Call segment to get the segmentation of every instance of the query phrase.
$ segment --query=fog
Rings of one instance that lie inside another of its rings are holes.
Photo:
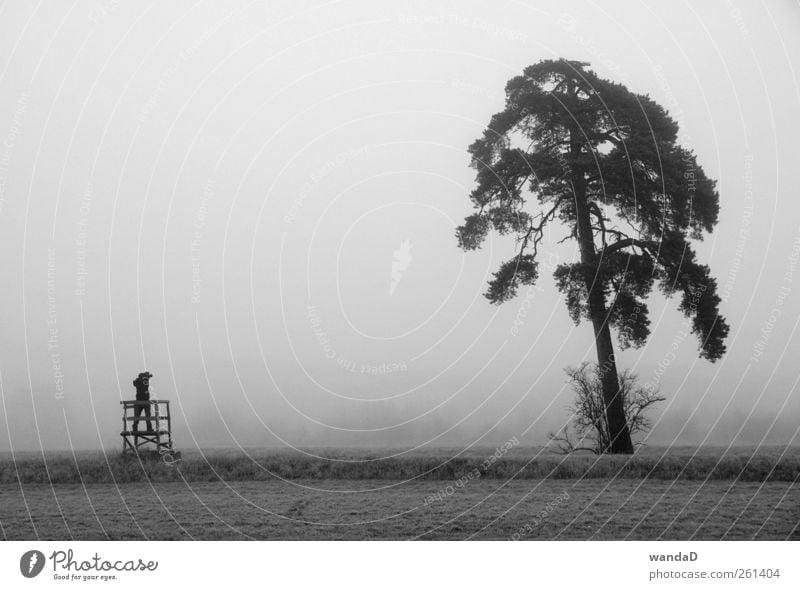
[[[717,279],[730,327],[727,356],[713,364],[698,358],[698,343],[673,298],[651,297],[652,336],[643,349],[618,352],[618,365],[635,371],[668,398],[652,414],[654,426],[647,444],[789,444],[798,442],[799,417],[800,218],[797,138],[800,134],[800,12],[792,2],[753,5],[734,1],[694,4],[620,3],[603,9],[593,3],[381,2],[141,3],[101,0],[73,4],[8,2],[0,10],[0,261],[3,270],[2,307],[0,450],[116,448],[120,443],[120,400],[134,398],[133,380],[140,371],[152,371],[151,397],[171,400],[176,448],[232,446],[408,446],[494,444],[516,436],[525,444],[542,444],[569,419],[565,367],[596,358],[590,324],[573,325],[547,266],[578,257],[574,242],[557,243],[568,231],[556,225],[544,249],[540,285],[496,307],[482,296],[491,273],[514,251],[514,242],[494,235],[478,253],[459,251],[453,230],[472,209],[467,197],[475,181],[466,149],[503,106],[505,82],[538,60],[559,57],[588,61],[597,73],[653,98],[679,120],[682,144],[694,149],[707,174],[719,181],[720,224],[696,249]]]

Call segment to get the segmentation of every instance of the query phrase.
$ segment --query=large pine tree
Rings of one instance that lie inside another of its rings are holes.
[[[621,397],[611,332],[615,327],[621,348],[643,346],[650,332],[646,299],[655,283],[665,295],[681,292],[680,310],[692,320],[693,332],[700,338],[700,355],[713,362],[724,354],[728,325],[718,313],[719,296],[707,266],[698,263],[688,239],[701,239],[703,232],[711,232],[718,219],[719,197],[714,184],[698,164],[693,152],[677,144],[678,124],[650,97],[632,93],[624,86],[598,77],[584,62],[547,59],[529,67],[506,84],[506,109],[494,115],[482,136],[469,147],[478,180],[470,198],[476,210],[456,231],[460,246],[467,251],[479,248],[490,230],[518,237],[517,255],[502,264],[490,282],[486,298],[498,304],[514,297],[520,284],[531,285],[538,279],[537,249],[544,237],[545,225],[559,220],[578,245],[579,260],[557,266],[554,276],[574,322],[587,318],[593,325],[611,442],[607,453],[633,453],[633,448]]]

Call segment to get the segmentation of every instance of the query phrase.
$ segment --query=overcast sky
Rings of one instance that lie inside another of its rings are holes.
[[[673,299],[651,298],[652,336],[645,348],[618,354],[619,366],[637,371],[643,383],[658,383],[666,400],[654,414],[653,444],[796,444],[800,410],[798,379],[800,296],[800,166],[797,143],[800,132],[800,7],[797,2],[612,3],[524,2],[140,2],[93,0],[86,2],[6,2],[0,9],[0,267],[2,271],[0,451],[119,446],[120,400],[134,397],[132,381],[141,370],[153,372],[152,396],[173,400],[176,446],[341,445],[400,446],[494,444],[515,437],[539,445],[568,418],[564,367],[596,358],[590,324],[573,325],[547,266],[577,258],[575,244],[556,245],[566,231],[556,227],[544,249],[540,286],[497,308],[483,298],[487,279],[515,245],[495,235],[479,253],[459,251],[453,230],[471,210],[467,197],[475,180],[466,149],[503,105],[505,82],[542,58],[587,60],[595,71],[661,103],[681,125],[681,143],[694,149],[708,176],[717,179],[721,202],[720,225],[696,250],[717,279],[731,330],[726,357],[714,364],[697,358],[698,344]]]

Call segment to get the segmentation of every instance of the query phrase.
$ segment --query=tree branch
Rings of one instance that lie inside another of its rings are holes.
[[[598,229],[601,233],[601,241],[603,248],[607,248],[606,233],[605,220],[606,220],[602,214],[602,212],[595,202],[589,200],[588,206],[590,214],[594,215],[597,220],[599,225],[598,227],[592,226],[593,229]]]
[[[539,223],[537,224],[532,221],[526,233],[521,239],[520,257],[533,236],[533,255],[536,257],[538,245],[544,237],[543,229],[550,220],[555,218],[555,215],[564,197],[559,197],[556,201],[551,209],[546,213],[540,212],[538,217]]]
[[[565,242],[570,239],[574,239],[577,238],[577,225],[574,225],[571,230],[569,234],[556,243],[561,244]]]
[[[644,250],[651,251],[649,250],[657,249],[659,243],[652,241],[635,239],[633,238],[626,238],[613,243],[605,247],[601,253],[603,256],[608,255],[618,250],[629,247],[638,247]]]

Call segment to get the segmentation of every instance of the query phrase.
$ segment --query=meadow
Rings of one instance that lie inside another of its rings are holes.
[[[182,460],[170,465],[158,460],[122,459],[117,451],[0,456],[0,535],[6,539],[508,539],[520,540],[569,539],[800,539],[800,448],[782,448],[645,448],[632,457],[560,456],[538,448],[515,447],[489,465],[486,460],[496,449],[483,447],[461,452],[455,449],[428,449],[423,451],[344,449],[305,449],[301,452],[270,449],[239,449],[183,452]]]

